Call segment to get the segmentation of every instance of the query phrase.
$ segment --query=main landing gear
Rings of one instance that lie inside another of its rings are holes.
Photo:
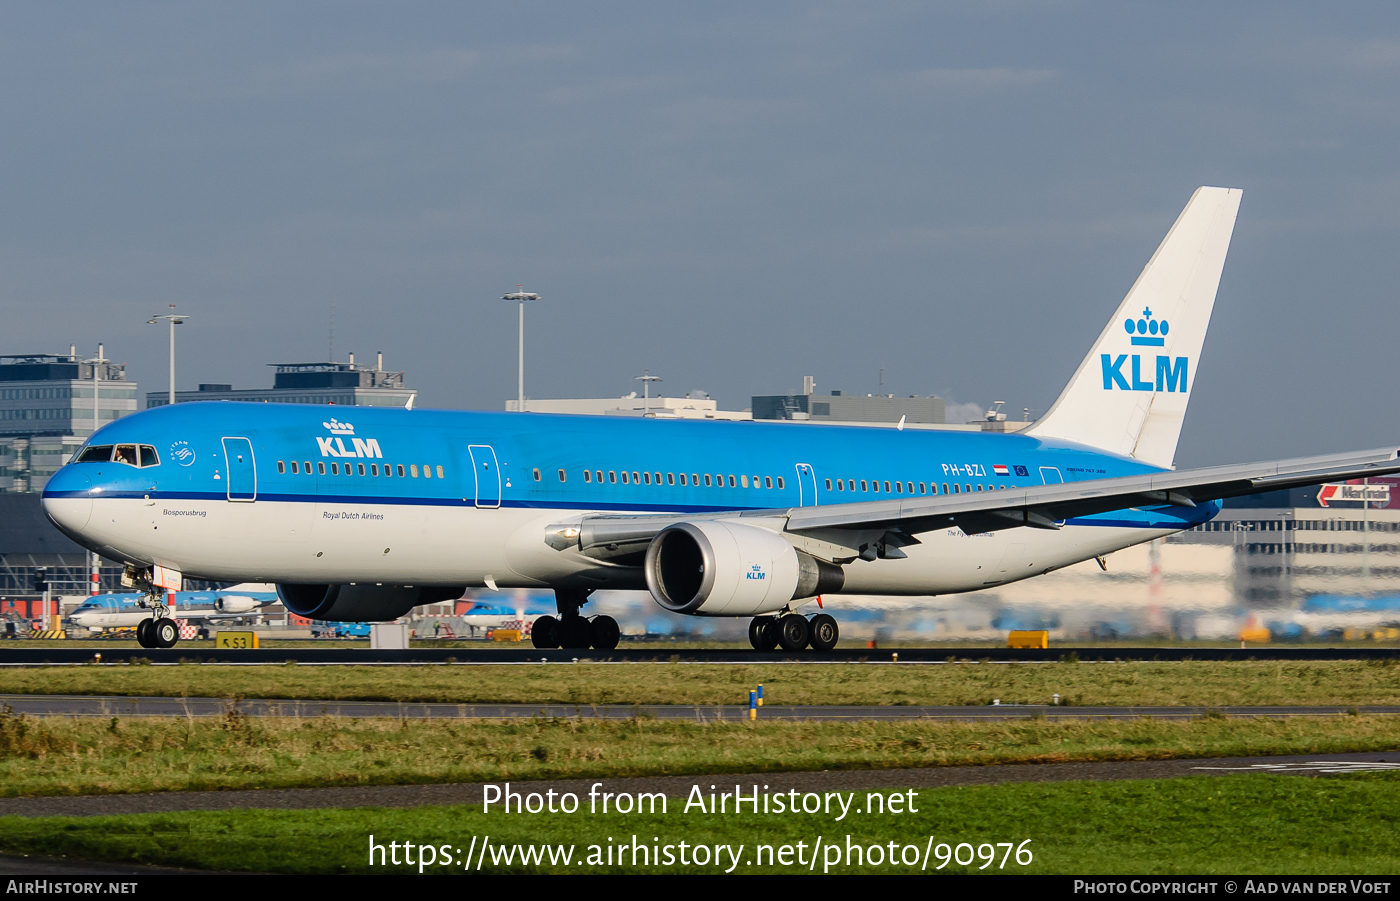
[[[179,632],[177,624],[171,619],[162,615],[159,608],[156,614],[152,619],[144,619],[139,622],[136,631],[138,644],[143,648],[154,649],[173,648],[179,639]]]
[[[605,615],[586,617],[579,614],[579,607],[586,602],[591,590],[581,589],[555,589],[559,617],[547,615],[538,618],[532,625],[531,638],[534,647],[543,649],[550,648],[611,650],[616,648],[620,638],[620,628],[612,617]]]
[[[779,646],[790,652],[799,651],[809,646],[814,650],[822,652],[832,650],[839,640],[839,628],[836,621],[832,616],[822,613],[809,618],[797,613],[789,613],[778,617],[766,616],[755,617],[751,622],[748,630],[750,643],[756,650],[769,651]]]

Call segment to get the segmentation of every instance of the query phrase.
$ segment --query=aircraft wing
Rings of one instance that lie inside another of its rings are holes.
[[[909,534],[956,526],[969,534],[1023,526],[1049,529],[1068,519],[1129,508],[1171,505],[1192,507],[1197,503],[1257,493],[1400,472],[1400,456],[1394,448],[1384,448],[1368,451],[1153,473],[981,493],[910,497],[867,502],[795,508],[787,512],[787,530],[797,532],[818,529],[898,529]]]
[[[868,543],[873,547],[881,531],[887,533],[878,543],[883,549],[918,543],[913,534],[957,526],[969,535],[1017,527],[1057,529],[1064,520],[1134,507],[1183,506],[1257,493],[1400,472],[1400,453],[1390,447],[1375,450],[1136,475],[977,493],[892,498],[886,500],[792,508],[687,514],[643,515],[611,514],[585,516],[581,522],[551,525],[546,541],[557,549],[574,548],[589,556],[622,564],[638,564],[652,538],[664,528],[678,522],[705,519],[765,519],[788,532],[815,534],[828,530],[849,530],[873,533]]]

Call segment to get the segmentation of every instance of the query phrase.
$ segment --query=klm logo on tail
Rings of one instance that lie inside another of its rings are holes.
[[[1187,392],[1188,357],[1155,356],[1155,373],[1149,372],[1149,380],[1143,380],[1143,361],[1140,353],[1116,355],[1100,354],[1104,390]],[[1143,318],[1126,320],[1124,326],[1134,346],[1163,346],[1171,325],[1165,320],[1153,320],[1150,307],[1143,310]],[[1125,376],[1124,365],[1129,365],[1130,374]]]

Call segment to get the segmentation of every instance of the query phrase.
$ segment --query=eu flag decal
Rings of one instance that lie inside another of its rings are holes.
[[[1016,476],[1023,477],[1028,477],[1028,472],[1027,467],[1022,465],[1015,465],[1014,468]]]

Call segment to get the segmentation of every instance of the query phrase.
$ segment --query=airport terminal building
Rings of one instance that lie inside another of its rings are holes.
[[[347,362],[269,364],[275,368],[274,383],[271,389],[234,389],[231,384],[200,384],[197,391],[176,391],[176,403],[203,401],[234,401],[266,403],[329,404],[341,406],[368,406],[411,407],[417,391],[406,387],[404,372],[384,370],[382,353],[377,354],[375,367],[357,365],[352,352]],[[148,392],[147,408],[169,404],[169,392]]]

